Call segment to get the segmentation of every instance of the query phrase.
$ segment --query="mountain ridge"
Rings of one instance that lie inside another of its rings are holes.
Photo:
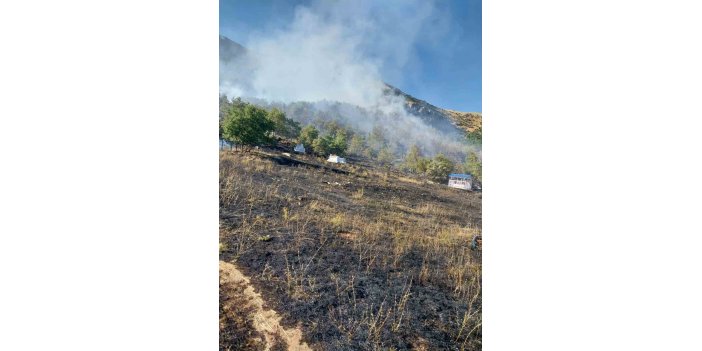
[[[455,128],[465,133],[471,133],[482,128],[482,112],[466,112],[440,108],[424,100],[414,97],[391,85],[385,82],[381,82],[384,86],[384,93],[404,98],[404,107],[407,112],[419,117],[426,121],[430,124],[435,126],[443,124],[447,121]],[[221,62],[228,63],[237,57],[249,53],[245,47],[225,36],[219,35],[219,58]]]

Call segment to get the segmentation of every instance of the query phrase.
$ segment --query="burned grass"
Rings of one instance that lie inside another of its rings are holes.
[[[221,261],[233,262],[246,274],[265,300],[267,307],[276,311],[286,327],[301,326],[305,341],[313,350],[376,350],[381,349],[476,350],[481,348],[481,264],[479,251],[470,250],[472,237],[481,233],[481,202],[479,193],[466,192],[415,179],[410,176],[366,165],[353,164],[316,167],[324,162],[308,156],[285,157],[269,153],[244,153],[222,152],[220,158],[220,223]],[[282,158],[294,161],[277,162]]]

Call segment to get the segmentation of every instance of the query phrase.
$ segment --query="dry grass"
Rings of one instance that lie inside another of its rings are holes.
[[[290,325],[301,323],[309,345],[316,350],[347,349],[404,349],[410,344],[419,349],[476,350],[481,348],[481,264],[479,253],[469,249],[472,236],[480,234],[480,198],[478,194],[464,192],[386,171],[352,164],[337,168],[348,173],[339,173],[327,168],[280,165],[264,155],[222,152],[220,159],[220,178],[221,258],[226,261],[234,261],[250,276],[268,304],[274,307]]]

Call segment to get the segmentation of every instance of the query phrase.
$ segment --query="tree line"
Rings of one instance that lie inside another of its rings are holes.
[[[230,102],[223,95],[220,100],[219,138],[231,144],[244,148],[255,146],[273,145],[280,138],[287,138],[294,139],[298,137],[301,129],[299,123],[287,118],[284,113],[277,109],[267,110],[249,103],[244,102],[237,98]]]
[[[482,181],[482,163],[480,155],[474,151],[469,151],[463,163],[456,163],[449,158],[442,154],[438,154],[431,158],[423,156],[421,150],[417,145],[413,145],[407,153],[401,166],[401,168],[412,173],[425,176],[434,181],[442,182],[447,180],[449,174],[454,173],[470,173],[477,181]]]
[[[403,159],[397,159],[398,150],[395,145],[390,145],[385,137],[386,133],[382,126],[375,126],[369,134],[358,133],[334,120],[319,122],[320,129],[311,124],[301,127],[299,123],[286,117],[285,113],[276,108],[268,110],[243,101],[239,98],[230,101],[224,96],[220,96],[219,136],[221,140],[245,149],[255,146],[272,146],[279,140],[284,139],[303,144],[306,149],[318,155],[336,154],[341,156],[352,155],[369,158],[384,166],[396,166],[405,171],[424,176],[439,183],[445,181],[450,173],[457,172],[470,173],[480,182],[482,165],[479,153],[470,150],[463,163],[456,163],[443,154],[438,154],[432,158],[424,157],[419,146],[413,145],[406,153]],[[466,136],[472,144],[481,141],[481,129]]]

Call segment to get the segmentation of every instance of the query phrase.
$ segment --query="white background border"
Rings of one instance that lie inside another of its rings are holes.
[[[133,1],[102,3],[90,1],[38,1],[0,4],[0,157],[1,162],[0,201],[0,349],[143,350],[213,350],[218,345],[217,241],[218,232],[216,128],[218,4],[213,2]],[[700,350],[700,283],[700,135],[700,22],[695,2],[605,1],[574,2],[485,0],[483,32],[484,102],[484,350]]]
[[[218,344],[218,157],[217,153],[218,45],[218,6],[217,2],[137,1],[102,2],[66,1],[3,2],[0,6],[0,98],[1,209],[0,232],[0,350],[217,350]]]

